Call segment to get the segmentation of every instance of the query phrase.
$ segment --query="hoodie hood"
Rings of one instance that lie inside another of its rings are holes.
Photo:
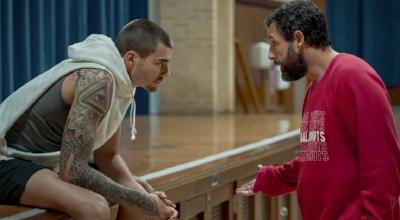
[[[131,80],[126,70],[125,65],[121,56],[113,41],[108,37],[104,35],[92,34],[83,41],[72,45],[68,47],[68,54],[69,58],[76,62],[91,62],[99,64],[105,67],[112,72],[116,82],[116,91],[119,96],[126,98],[130,98],[134,93],[134,88],[132,84]]]
[[[135,140],[136,129],[135,128],[135,120],[136,106],[134,98],[135,91],[128,73],[127,73],[125,65],[121,56],[113,41],[108,37],[104,35],[92,34],[83,41],[72,45],[68,49],[68,55],[71,60],[77,62],[91,62],[99,64],[105,67],[113,73],[114,78],[116,82],[116,93],[119,97],[124,98],[130,99],[130,104],[131,106],[130,111],[131,139],[132,141]]]

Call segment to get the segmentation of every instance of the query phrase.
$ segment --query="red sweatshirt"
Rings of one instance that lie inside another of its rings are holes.
[[[259,170],[253,190],[272,196],[283,194],[296,190],[298,195],[298,201],[303,220],[399,220],[400,216],[399,198],[400,190],[400,147],[397,138],[393,116],[385,87],[382,81],[372,67],[362,60],[349,54],[339,54],[329,65],[325,73],[320,80],[309,87],[304,101],[301,134],[300,155],[288,163],[278,166],[266,166]]]

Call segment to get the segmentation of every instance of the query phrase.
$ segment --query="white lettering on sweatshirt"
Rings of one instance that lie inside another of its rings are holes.
[[[329,159],[328,150],[326,142],[325,127],[325,111],[313,111],[304,113],[302,122],[300,140],[300,161],[328,161]]]

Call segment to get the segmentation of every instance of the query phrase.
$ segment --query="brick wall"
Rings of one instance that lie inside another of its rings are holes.
[[[234,109],[234,72],[233,62],[234,56],[233,50],[234,22],[233,14],[234,10],[234,0],[162,0],[160,3],[160,20],[161,26],[169,32],[174,41],[173,58],[171,65],[171,76],[160,88],[160,112],[174,114],[210,114],[226,112],[232,112]]]

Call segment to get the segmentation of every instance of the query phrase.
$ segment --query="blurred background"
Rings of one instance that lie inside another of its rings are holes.
[[[174,47],[172,64],[172,76],[153,94],[139,89],[136,95],[139,114],[191,114],[248,113],[300,113],[307,82],[303,80],[292,83],[287,83],[280,80],[279,69],[265,62],[268,45],[265,42],[264,18],[274,9],[289,0],[123,0],[1,0],[0,9],[1,28],[0,41],[0,82],[0,101],[31,79],[66,58],[67,46],[82,40],[92,33],[100,33],[114,38],[121,27],[132,19],[147,18],[157,22],[169,32],[174,42]],[[313,0],[326,14],[330,37],[334,48],[340,52],[351,53],[363,58],[377,70],[388,88],[393,105],[400,105],[400,40],[400,2],[395,0],[376,1],[372,0]]]

